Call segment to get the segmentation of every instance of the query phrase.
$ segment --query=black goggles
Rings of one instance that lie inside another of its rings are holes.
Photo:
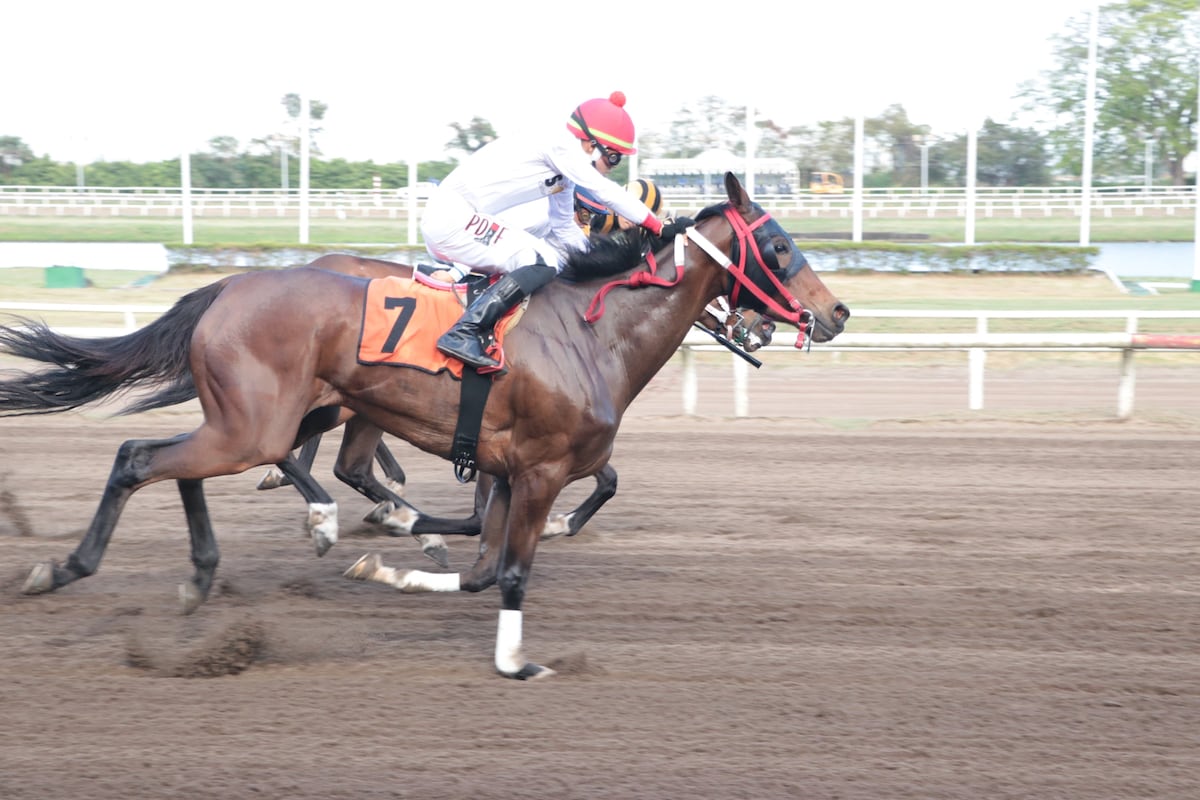
[[[592,140],[593,144],[598,148],[601,153],[603,159],[609,167],[615,167],[619,165],[622,159],[622,154],[614,150],[610,150],[595,140]]]
[[[599,150],[604,161],[610,168],[614,168],[619,165],[622,159],[622,153],[610,149],[601,144],[592,133],[577,108],[571,116],[580,127],[591,143]]]

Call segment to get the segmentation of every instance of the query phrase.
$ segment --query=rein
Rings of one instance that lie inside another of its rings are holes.
[[[625,279],[617,280],[604,285],[590,303],[584,315],[584,319],[589,323],[594,323],[602,317],[605,311],[604,298],[612,289],[622,286],[627,286],[632,289],[648,286],[670,287],[675,285],[682,279],[684,272],[682,253],[677,235],[675,248],[676,258],[676,276],[674,280],[668,280],[657,275],[657,261],[652,251],[647,254],[646,260],[649,272],[635,272]]]

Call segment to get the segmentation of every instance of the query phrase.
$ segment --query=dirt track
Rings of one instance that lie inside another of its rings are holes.
[[[322,560],[302,536],[303,506],[294,491],[254,492],[260,470],[205,483],[223,558],[213,599],[192,617],[178,616],[174,588],[190,574],[186,529],[173,485],[148,486],[131,500],[99,573],[51,595],[24,598],[18,588],[34,562],[68,555],[91,518],[116,447],[125,438],[176,434],[196,425],[194,410],[113,420],[90,415],[0,421],[0,799],[46,798],[683,798],[1050,798],[1194,800],[1200,793],[1200,561],[1195,509],[1200,507],[1200,368],[1139,371],[1138,418],[1115,422],[1116,365],[1100,369],[1015,370],[989,379],[987,413],[967,414],[964,369],[779,368],[752,375],[751,419],[732,420],[726,369],[702,375],[701,419],[678,417],[678,374],[669,368],[634,405],[618,439],[619,494],[581,535],[541,546],[526,606],[526,653],[561,673],[535,685],[504,681],[490,667],[499,595],[406,595],[339,577],[358,554],[378,549],[392,565],[425,566],[416,546],[356,523],[367,503],[324,477],[342,507],[343,540]],[[470,491],[453,485],[449,466],[397,444],[414,502],[430,511],[465,512]],[[451,542],[455,568],[471,564],[475,542]],[[320,455],[318,477],[327,476],[331,445]]]

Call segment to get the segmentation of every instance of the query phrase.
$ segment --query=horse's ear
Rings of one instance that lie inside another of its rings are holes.
[[[740,213],[745,214],[749,213],[751,204],[751,200],[744,188],[732,171],[726,173],[725,178],[725,187],[730,202]]]

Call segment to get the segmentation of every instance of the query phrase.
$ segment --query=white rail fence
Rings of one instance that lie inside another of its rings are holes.
[[[1200,319],[1199,311],[967,311],[871,309],[855,308],[854,318],[937,319],[968,319],[974,321],[974,333],[842,333],[832,343],[812,344],[812,351],[965,351],[968,359],[968,410],[983,410],[986,355],[988,351],[1075,352],[1117,352],[1120,356],[1116,414],[1125,420],[1133,415],[1136,379],[1134,355],[1137,351],[1200,350],[1200,334],[1159,334],[1138,332],[1138,319]],[[1124,319],[1124,332],[1066,333],[989,333],[990,319]],[[724,350],[704,333],[692,332],[685,340],[681,349],[683,364],[683,412],[688,415],[695,414],[698,393],[694,352]],[[748,416],[749,400],[748,377],[750,367],[744,360],[733,356],[734,386],[734,417]],[[758,352],[795,352],[796,333],[778,331],[771,345]]]
[[[184,196],[180,187],[124,187],[0,186],[0,216],[51,217],[182,217]],[[302,200],[299,190],[192,188],[190,195],[191,211],[196,218],[294,218],[300,215]],[[1079,187],[977,187],[975,198],[976,214],[983,217],[1079,216],[1084,201]],[[1190,215],[1196,207],[1195,186],[1169,187],[1122,186],[1093,188],[1088,201],[1094,216],[1159,216]],[[308,192],[308,214],[315,219],[407,219],[409,204],[407,189],[313,189]],[[863,207],[866,217],[966,216],[969,200],[964,187],[939,188],[883,188],[863,190]],[[853,214],[853,192],[841,194],[759,193],[754,199],[774,214],[786,217],[847,217]],[[724,198],[715,194],[663,186],[666,205],[684,211],[702,208]],[[417,192],[416,208],[423,208],[426,192]]]
[[[983,410],[986,355],[989,351],[1069,352],[1118,352],[1120,373],[1115,414],[1122,420],[1133,416],[1135,389],[1134,354],[1139,351],[1200,351],[1200,333],[1138,333],[1139,319],[1200,320],[1200,311],[1024,311],[861,309],[854,309],[855,318],[934,319],[974,320],[974,333],[843,333],[832,342],[811,345],[814,352],[861,351],[964,351],[968,360],[968,410]],[[133,332],[169,309],[163,305],[109,305],[0,302],[0,313],[80,313],[120,316],[120,325],[84,327],[53,326],[60,333],[79,336],[110,336]],[[1123,332],[1051,333],[990,333],[989,322],[995,319],[1124,319]],[[725,352],[725,348],[700,331],[692,331],[681,344],[683,414],[696,414],[698,391],[696,352]],[[749,364],[732,354],[735,417],[749,416]],[[777,332],[772,344],[758,352],[797,353],[795,332]]]

